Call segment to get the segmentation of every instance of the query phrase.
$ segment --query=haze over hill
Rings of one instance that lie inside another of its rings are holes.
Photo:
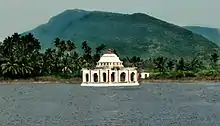
[[[203,27],[199,26],[184,26],[184,28],[185,28],[192,31],[193,32],[201,35],[212,41],[218,45],[220,46],[220,29],[216,28]]]
[[[147,15],[142,13],[126,14],[115,13],[95,11],[87,11],[76,9],[73,10],[67,10],[53,17],[45,24],[43,24],[36,28],[25,33],[33,33],[41,42],[43,49],[45,49],[52,46],[52,42],[56,37],[60,37],[62,39],[69,39],[74,41],[78,47],[81,46],[82,41],[87,40],[90,46],[94,48],[98,45],[105,44],[109,48],[113,48],[117,50],[120,55],[125,56],[139,56],[143,58],[153,57],[162,55],[170,57],[190,57],[194,56],[198,53],[203,56],[212,53],[216,50],[220,51],[217,45],[205,38],[200,35],[195,34],[183,28],[163,21]]]

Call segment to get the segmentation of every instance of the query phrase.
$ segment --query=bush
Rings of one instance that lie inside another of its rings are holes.
[[[186,77],[196,77],[196,73],[191,71],[185,71],[183,72],[185,76]]]
[[[168,78],[166,77],[170,74],[166,73],[163,73],[157,72],[156,73],[152,73],[150,74],[150,78],[155,79]]]
[[[171,78],[169,79],[174,78],[176,79],[184,77],[184,75],[183,71],[173,71],[169,73],[169,77],[167,78]]]
[[[199,76],[216,76],[220,75],[220,71],[212,69],[210,70],[203,70],[198,73]]]

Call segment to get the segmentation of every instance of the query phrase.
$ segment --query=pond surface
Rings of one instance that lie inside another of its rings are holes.
[[[86,126],[92,126],[96,125],[101,126],[137,126],[162,126],[210,126],[220,126],[220,83],[188,84],[169,84],[163,83],[159,84],[153,83],[148,83],[137,87],[110,87],[106,88],[84,87],[80,87],[80,85],[54,84],[40,84],[0,85],[0,125],[3,126]]]

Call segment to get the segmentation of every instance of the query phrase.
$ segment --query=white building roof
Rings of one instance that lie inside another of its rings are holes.
[[[117,62],[118,63],[122,63],[122,62],[117,55],[113,53],[108,53],[110,54],[104,54],[100,59],[98,62],[101,63],[109,62],[110,63]]]

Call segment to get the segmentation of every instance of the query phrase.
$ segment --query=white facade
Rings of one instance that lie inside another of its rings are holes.
[[[109,50],[108,53],[103,55],[97,63],[96,68],[94,69],[82,69],[82,81],[83,81],[81,85],[84,86],[130,86],[139,85],[138,80],[138,73],[136,69],[137,68],[132,67],[132,68],[123,66],[123,63],[116,54]]]
[[[149,73],[143,72],[145,73],[141,73],[140,78],[145,79],[149,77]]]

